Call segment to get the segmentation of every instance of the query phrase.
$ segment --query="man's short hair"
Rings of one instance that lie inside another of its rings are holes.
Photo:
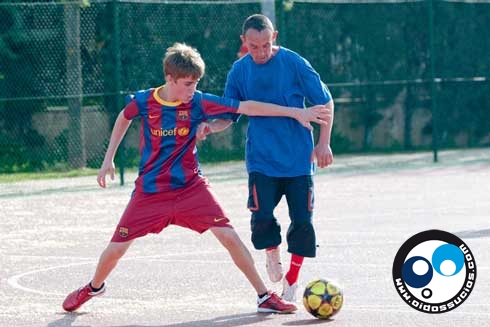
[[[170,75],[175,79],[190,77],[195,79],[199,79],[205,74],[205,64],[199,52],[194,48],[183,43],[174,43],[172,47],[168,47],[163,61],[163,67],[164,75]]]
[[[252,29],[254,29],[260,32],[265,29],[269,29],[273,32],[275,30],[273,25],[271,21],[267,16],[260,14],[255,14],[246,18],[242,27],[242,35],[246,34],[247,30]]]

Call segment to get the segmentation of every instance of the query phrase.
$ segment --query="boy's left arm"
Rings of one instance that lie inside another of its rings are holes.
[[[215,120],[211,120],[204,122],[203,122],[199,125],[196,133],[196,137],[197,139],[202,141],[206,139],[207,135],[214,133],[220,132],[224,130],[230,126],[233,122],[232,120],[224,119],[213,119]]]
[[[329,111],[331,113],[326,121],[325,119],[325,124],[321,124],[318,142],[314,149],[311,157],[311,161],[317,160],[317,164],[319,168],[324,168],[332,164],[333,160],[333,154],[330,146],[332,126],[333,126],[334,114],[334,103],[331,99],[325,106]]]

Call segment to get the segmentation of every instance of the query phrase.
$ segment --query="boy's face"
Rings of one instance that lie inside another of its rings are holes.
[[[251,28],[245,32],[245,35],[241,35],[242,42],[247,46],[249,54],[250,54],[254,62],[258,64],[263,64],[267,62],[272,56],[273,52],[273,44],[276,39],[277,35],[277,31],[273,31],[269,29],[265,29],[259,32],[258,30]]]
[[[179,101],[185,103],[187,103],[191,101],[196,90],[199,80],[192,77],[187,77],[175,79],[168,75],[167,82],[172,99],[168,99],[171,101]]]

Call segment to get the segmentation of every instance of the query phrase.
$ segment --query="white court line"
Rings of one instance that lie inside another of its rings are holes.
[[[42,291],[27,287],[21,285],[19,281],[22,278],[26,276],[33,275],[43,272],[76,266],[91,264],[96,264],[98,260],[67,257],[59,257],[51,256],[50,258],[58,260],[63,259],[90,260],[89,261],[66,264],[48,267],[46,268],[36,269],[12,276],[6,280],[8,284],[15,289],[21,290],[26,292],[44,295],[50,295],[59,296],[63,294],[58,293]],[[181,253],[176,254],[143,256],[122,258],[120,261],[137,260],[141,260],[156,259],[163,262],[191,262],[206,263],[213,262],[218,263],[229,262],[223,260],[219,261],[207,260],[171,259],[165,259],[161,257],[167,257],[175,255],[183,256],[192,254],[205,255],[220,253],[219,251],[205,251],[201,252]],[[28,257],[31,258],[49,258],[44,256],[16,256],[22,258]]]
[[[15,289],[18,289],[26,292],[39,294],[44,295],[54,295],[58,296],[61,294],[51,292],[41,291],[23,286],[19,283],[19,279],[26,276],[48,271],[75,266],[83,265],[88,264],[94,264],[96,261],[91,261],[87,262],[81,262],[75,263],[56,266],[45,268],[30,271],[26,272],[10,277],[7,281],[9,285]]]

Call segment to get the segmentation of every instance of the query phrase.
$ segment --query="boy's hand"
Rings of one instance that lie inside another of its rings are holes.
[[[306,129],[313,130],[312,122],[319,124],[327,124],[327,122],[332,116],[332,110],[324,105],[314,105],[316,106],[309,107],[303,110],[299,110],[299,114],[297,119]]]
[[[202,122],[198,127],[196,134],[196,138],[200,141],[202,141],[206,139],[207,135],[211,134],[212,132],[210,124],[206,122]]]
[[[97,177],[97,181],[100,187],[105,188],[106,186],[106,176],[109,172],[111,180],[114,180],[115,170],[115,166],[113,161],[108,162],[104,161],[100,169]]]

